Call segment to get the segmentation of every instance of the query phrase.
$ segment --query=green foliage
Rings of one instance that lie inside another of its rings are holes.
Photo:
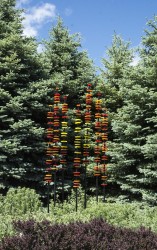
[[[10,0],[2,0],[0,4],[0,27],[1,31],[0,38],[0,86],[1,84],[0,97],[1,101],[0,108],[0,125],[1,129],[0,154],[0,169],[1,187],[8,187],[18,181],[22,177],[26,176],[23,180],[27,179],[26,174],[28,174],[30,170],[33,166],[32,162],[35,162],[34,152],[40,152],[43,130],[39,124],[35,123],[29,105],[25,101],[24,94],[29,88],[29,87],[33,82],[46,77],[43,63],[38,54],[37,53],[37,44],[33,38],[28,38],[23,36],[21,12],[15,8],[16,1]]]
[[[108,153],[111,159],[108,167],[109,181],[120,187],[116,189],[123,195],[132,200],[136,199],[153,204],[156,204],[156,163],[157,156],[156,151],[156,109],[157,103],[156,92],[156,47],[156,18],[148,23],[149,29],[143,39],[143,47],[140,51],[141,59],[138,65],[134,66],[130,64],[132,57],[131,51],[128,46],[119,37],[114,38],[112,47],[108,50],[109,54],[109,60],[104,59],[104,64],[106,69],[102,74],[107,86],[100,84],[100,88],[106,93],[107,102],[111,123],[110,140],[108,144],[109,149]],[[113,96],[112,89],[115,93]],[[111,92],[111,96],[107,94]]]
[[[39,201],[39,197],[33,190],[24,188],[20,189],[10,189],[8,192],[6,197],[1,197],[0,206],[0,217],[1,221],[0,228],[0,238],[1,238],[7,235],[12,235],[15,233],[11,222],[19,219],[25,221],[31,219],[38,221],[48,220],[54,223],[60,224],[61,223],[67,224],[73,222],[79,221],[86,222],[90,221],[95,218],[104,218],[108,223],[120,227],[133,228],[131,229],[139,228],[142,226],[149,228],[151,228],[152,231],[157,232],[157,227],[156,223],[157,217],[157,207],[149,207],[148,205],[139,203],[132,203],[112,202],[108,199],[104,204],[100,199],[98,204],[94,198],[88,197],[87,209],[83,209],[84,194],[82,190],[79,191],[79,203],[78,212],[75,212],[75,192],[72,193],[68,200],[63,203],[57,203],[54,208],[53,201],[50,206],[50,213],[47,213],[47,208],[41,208],[41,202]]]
[[[45,52],[46,60],[48,60],[50,78],[57,76],[62,79],[62,82],[58,81],[61,92],[68,95],[69,102],[70,108],[74,108],[78,101],[79,102],[83,95],[86,87],[89,82],[93,81],[95,74],[95,70],[93,66],[92,60],[89,59],[86,52],[80,50],[81,46],[80,38],[78,34],[70,34],[69,30],[65,27],[61,18],[58,18],[57,25],[53,27],[50,33],[49,41],[46,42],[46,48]]]
[[[42,204],[39,198],[40,198],[38,194],[32,189],[26,188],[10,188],[6,196],[0,196],[0,218],[1,222],[0,227],[0,238],[1,238],[7,235],[12,235],[15,233],[13,229],[12,224],[13,220],[17,220],[21,218],[23,220],[27,220],[30,216],[31,218],[31,214],[40,214]]]
[[[104,218],[108,223],[119,226],[123,227],[132,228],[138,228],[142,226],[150,228],[157,233],[157,229],[154,217],[157,217],[157,207],[150,207],[145,204],[135,202],[131,203],[122,202],[118,201],[116,203],[112,201],[109,197],[105,203],[101,202],[101,197],[99,197],[99,203],[96,202],[95,197],[87,197],[87,209],[84,209],[84,194],[83,190],[79,190],[78,201],[79,201],[78,205],[78,213],[75,212],[75,194],[74,190],[68,200],[63,203],[57,203],[55,208],[52,201],[50,208],[51,213],[44,217],[45,219],[48,218],[52,221],[56,223],[67,223],[77,221],[81,221],[86,222],[91,220],[95,218]]]
[[[71,116],[68,121],[71,127],[73,126],[74,111],[77,103],[81,100],[88,82],[91,82],[95,73],[93,65],[86,52],[80,50],[81,45],[80,40],[77,35],[70,35],[69,30],[64,26],[62,20],[58,19],[57,25],[52,28],[49,40],[46,44],[46,49],[44,53],[40,54],[40,58],[36,51],[37,45],[35,41],[31,38],[27,38],[22,35],[22,29],[17,29],[15,24],[12,33],[17,34],[19,42],[14,45],[12,41],[8,42],[2,40],[3,54],[2,56],[5,66],[2,65],[3,71],[2,77],[3,79],[4,89],[1,94],[3,102],[0,113],[2,120],[2,126],[0,147],[2,152],[1,159],[2,164],[0,171],[2,178],[3,185],[9,187],[15,183],[21,185],[20,181],[29,186],[35,186],[35,188],[40,188],[41,193],[45,194],[45,189],[43,185],[43,170],[45,166],[45,143],[46,115],[48,108],[48,104],[53,104],[53,97],[57,82],[61,95],[67,95]],[[73,157],[72,154],[73,128],[69,131],[70,159]],[[10,9],[16,13],[17,17],[16,22],[17,26],[21,24],[21,20],[19,16],[19,11],[14,8],[11,4]],[[8,56],[6,46],[10,46],[12,52]],[[7,67],[9,74],[4,72]],[[14,25],[10,19],[10,26]],[[14,71],[9,71],[11,69]]]
[[[130,65],[131,62],[133,57],[133,52],[129,47],[129,43],[124,41],[121,37],[115,34],[113,37],[112,45],[107,51],[108,58],[103,58],[102,61],[104,69],[101,69],[100,82],[98,83],[98,87],[103,94],[104,100],[105,98],[105,103],[109,111],[113,117],[112,113],[116,113],[118,108],[120,108],[123,104],[123,97],[121,91],[123,88],[124,83],[125,85],[125,80],[128,81],[128,74],[130,71],[132,67]]]
[[[43,184],[43,174],[45,155],[45,140],[44,133],[46,126],[46,120],[47,104],[53,103],[53,96],[57,82],[59,87],[61,95],[67,95],[69,108],[69,132],[68,136],[69,150],[68,160],[70,169],[73,156],[74,126],[75,110],[77,102],[81,103],[82,112],[84,108],[84,96],[87,83],[92,82],[94,86],[94,96],[97,91],[102,91],[103,103],[108,107],[109,119],[109,132],[108,153],[110,161],[108,168],[108,182],[112,184],[115,193],[120,191],[121,197],[131,201],[136,199],[156,205],[157,159],[157,82],[157,17],[148,22],[148,29],[142,39],[143,47],[139,51],[141,59],[138,65],[132,66],[133,51],[129,47],[129,43],[123,41],[120,36],[114,35],[112,45],[107,52],[108,58],[102,60],[104,68],[100,76],[96,77],[93,63],[86,51],[81,51],[81,42],[79,34],[70,34],[69,30],[64,26],[63,22],[59,17],[56,25],[51,28],[49,40],[45,42],[45,51],[38,56],[37,49],[37,44],[34,38],[28,38],[23,35],[22,19],[21,15],[22,11],[15,8],[16,0],[1,0],[0,5],[0,96],[1,101],[0,108],[0,182],[0,189],[4,190],[14,185],[26,185],[34,186],[45,195],[45,188]],[[93,167],[92,156],[88,169],[88,179]],[[91,131],[91,141],[92,153],[95,144],[94,137]],[[65,203],[65,207],[74,205],[74,200],[71,204]]]
[[[40,210],[42,204],[41,203],[39,199],[39,195],[35,193],[36,192],[32,189],[26,188],[20,188],[14,189],[16,188],[10,188],[2,204],[1,205],[1,214],[15,215],[16,214],[17,216],[26,214],[27,213],[36,212],[39,210]]]

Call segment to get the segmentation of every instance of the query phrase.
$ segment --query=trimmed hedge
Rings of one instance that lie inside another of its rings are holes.
[[[157,250],[157,234],[153,233],[150,229],[141,228],[135,231],[129,229],[119,228],[109,224],[102,219],[95,219],[90,222],[86,223],[81,222],[71,223],[67,225],[63,224],[59,225],[58,224],[52,225],[49,221],[35,222],[34,220],[30,220],[25,222],[20,221],[14,222],[14,227],[16,231],[16,236],[8,237],[1,240],[0,246],[0,250],[67,250],[146,250]]]

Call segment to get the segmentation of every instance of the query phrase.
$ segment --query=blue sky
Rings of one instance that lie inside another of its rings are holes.
[[[17,0],[17,8],[25,8],[25,19],[23,23],[24,27],[24,33],[27,37],[31,35],[36,37],[38,41],[48,38],[48,34],[52,26],[56,23],[56,19],[58,15],[62,18],[64,23],[69,29],[71,33],[80,33],[82,37],[82,48],[87,51],[90,57],[94,62],[96,66],[102,66],[101,61],[102,57],[106,57],[106,49],[111,45],[114,32],[122,36],[123,40],[131,42],[131,47],[137,47],[141,43],[141,38],[144,34],[144,30],[146,27],[146,22],[151,19],[157,14],[157,0],[41,0]],[[138,61],[137,57],[134,58],[134,64]],[[42,50],[40,46],[38,50]]]

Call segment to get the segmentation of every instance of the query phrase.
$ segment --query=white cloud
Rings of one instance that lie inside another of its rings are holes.
[[[36,36],[38,33],[38,31],[45,23],[50,21],[56,17],[56,7],[54,4],[46,3],[38,7],[34,7],[28,11],[28,12],[23,15],[24,19],[23,21],[24,31],[24,35],[29,37],[30,36]]]
[[[30,25],[26,25],[24,28],[23,33],[23,35],[29,37],[33,36],[37,36],[38,33],[36,28]]]
[[[66,8],[64,12],[66,16],[70,16],[72,13],[73,12],[71,8]]]
[[[31,1],[29,0],[18,0],[16,4],[17,8],[21,8],[23,4],[24,5],[27,4]]]
[[[139,63],[140,59],[140,56],[137,54],[135,54],[131,63],[130,64],[131,66],[135,66]]]
[[[39,44],[37,48],[37,52],[40,53],[41,53],[45,50],[45,46],[43,44]]]

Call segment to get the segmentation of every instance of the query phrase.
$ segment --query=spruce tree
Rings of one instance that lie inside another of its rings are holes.
[[[119,35],[115,34],[114,34],[111,47],[106,50],[107,58],[102,58],[102,63],[103,67],[101,70],[100,78],[98,86],[104,95],[106,104],[108,108],[108,110],[112,113],[116,113],[117,109],[121,107],[123,104],[123,98],[121,94],[121,89],[124,85],[123,81],[130,69],[130,64],[132,61],[133,56],[133,52],[134,51],[129,48],[130,44],[129,42],[125,42]]]
[[[118,109],[112,121],[112,129],[115,136],[113,141],[111,144],[111,154],[112,158],[110,166],[111,166],[111,174],[115,183],[119,185],[121,189],[122,198],[136,199],[151,203],[156,204],[156,196],[155,192],[156,184],[156,150],[155,152],[156,144],[156,69],[156,22],[154,21],[149,23],[149,29],[146,33],[146,35],[143,39],[143,45],[144,47],[141,52],[141,60],[139,64],[131,69],[124,75],[123,84],[121,88],[121,94],[123,101],[123,106]]]
[[[141,146],[141,151],[145,160],[139,165],[138,170],[140,174],[140,177],[138,181],[140,185],[140,189],[143,200],[149,202],[153,204],[157,204],[156,184],[157,182],[157,38],[157,16],[155,16],[154,19],[149,21],[147,30],[145,31],[145,35],[142,39],[143,47],[141,50],[141,64],[142,86],[145,90],[147,94],[142,106],[143,110],[143,120],[144,126],[142,127],[143,135],[143,142]]]
[[[118,181],[121,175],[120,171],[121,167],[119,163],[121,160],[121,156],[118,151],[120,144],[120,134],[115,132],[114,125],[117,120],[117,116],[119,112],[125,105],[124,101],[125,97],[124,93],[124,87],[129,81],[129,76],[132,70],[131,63],[133,56],[133,51],[129,47],[129,43],[124,41],[120,36],[114,34],[112,45],[107,51],[108,58],[103,58],[102,61],[104,68],[105,69],[101,69],[102,73],[101,73],[99,82],[98,87],[102,93],[104,98],[104,102],[108,110],[109,118],[109,130],[108,153],[109,157],[108,172],[108,183],[113,184],[108,186],[108,191],[110,194],[113,189],[113,193],[118,193],[121,185]],[[121,118],[118,118],[119,123],[121,120]]]
[[[84,93],[88,82],[94,81],[95,74],[95,70],[93,65],[92,60],[90,60],[86,51],[82,51],[81,48],[80,36],[77,34],[71,34],[67,27],[65,27],[61,18],[59,16],[56,26],[54,26],[50,32],[49,40],[45,43],[46,47],[45,55],[48,60],[49,64],[49,70],[50,78],[56,77],[59,77],[61,88],[64,94],[68,94],[70,102],[70,106],[74,108],[75,104],[80,101],[80,99]]]
[[[72,171],[74,152],[74,121],[75,117],[76,104],[81,103],[81,111],[83,112],[85,105],[85,95],[88,83],[95,83],[95,69],[92,61],[88,56],[87,52],[82,50],[80,36],[77,34],[71,34],[68,28],[64,24],[60,17],[59,17],[55,26],[53,26],[50,32],[49,40],[45,44],[45,58],[49,66],[49,82],[51,79],[51,83],[49,86],[49,92],[47,98],[47,102],[52,103],[53,99],[52,98],[56,87],[58,85],[61,96],[67,95],[67,100],[69,108],[68,117],[69,117],[68,126],[69,124],[68,137],[68,155],[67,163],[68,180],[71,175]]]
[[[95,70],[92,61],[88,57],[87,52],[81,51],[81,45],[79,36],[76,34],[71,35],[68,29],[64,25],[62,20],[59,17],[56,25],[52,27],[50,34],[49,40],[45,42],[45,51],[40,54],[46,69],[47,74],[47,78],[39,81],[35,81],[29,85],[29,88],[24,91],[21,95],[23,98],[23,102],[27,103],[27,107],[31,112],[31,119],[43,129],[42,138],[38,136],[39,141],[38,145],[39,149],[38,152],[34,151],[34,160],[36,156],[36,161],[33,162],[33,167],[37,166],[34,173],[34,180],[40,184],[40,188],[43,184],[44,170],[46,167],[45,161],[46,157],[45,153],[46,149],[46,135],[47,121],[46,116],[49,109],[48,104],[53,104],[53,98],[56,88],[59,87],[59,91],[62,97],[66,94],[68,96],[69,116],[69,123],[68,149],[69,147],[68,155],[69,159],[68,160],[70,166],[72,166],[73,154],[73,145],[74,135],[73,131],[74,127],[74,116],[77,102],[82,104],[81,108],[83,112],[83,105],[85,92],[87,87],[87,83],[94,82],[95,80]]]
[[[21,11],[15,8],[16,0],[1,0],[0,5],[0,76],[1,74],[0,83],[1,87],[0,91],[1,107],[0,113],[1,133],[1,140],[0,144],[1,152],[0,160],[1,160],[0,172],[2,187],[4,187],[10,183],[15,183],[15,179],[22,181],[24,176],[26,177],[27,171],[32,168],[32,153],[37,150],[38,140],[41,140],[42,131],[43,129],[33,121],[32,114],[28,108],[27,101],[22,95],[29,87],[31,83],[40,79],[45,78],[45,73],[43,69],[42,63],[37,53],[37,44],[33,38],[27,38],[23,36],[23,29],[22,24]]]

